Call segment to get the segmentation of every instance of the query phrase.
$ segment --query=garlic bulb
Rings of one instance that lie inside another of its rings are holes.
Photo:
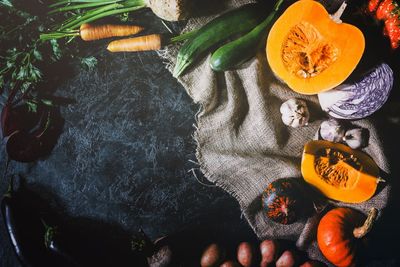
[[[344,138],[343,136],[343,141],[350,147],[353,149],[356,149],[364,147],[368,144],[369,134],[367,130],[365,129],[359,128],[356,128],[346,131]]]
[[[307,125],[310,117],[309,111],[305,101],[299,99],[293,98],[292,98],[283,103],[280,108],[280,111],[282,115],[282,120],[285,125],[290,126],[296,128],[298,127]]]
[[[321,124],[320,129],[320,136],[325,140],[333,142],[342,142],[343,138],[345,135],[345,130],[344,126],[340,124],[340,122],[334,119],[330,119],[325,121],[324,120]]]

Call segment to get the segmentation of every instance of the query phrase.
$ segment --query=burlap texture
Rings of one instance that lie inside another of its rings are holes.
[[[184,75],[178,79],[195,102],[202,106],[197,118],[197,128],[195,134],[197,145],[197,159],[206,178],[228,192],[237,199],[245,217],[260,239],[271,238],[296,240],[300,238],[303,248],[307,249],[311,258],[324,260],[314,242],[309,246],[304,240],[308,239],[312,241],[316,230],[317,217],[297,222],[288,226],[277,224],[267,219],[261,208],[261,195],[265,187],[274,180],[286,177],[297,177],[301,179],[300,166],[301,156],[304,144],[314,138],[324,115],[319,107],[317,97],[300,95],[294,92],[274,77],[267,63],[264,51],[259,51],[256,58],[252,60],[240,70],[217,73],[212,71],[206,58],[199,62]],[[279,108],[282,103],[292,97],[305,99],[311,110],[311,121],[308,126],[296,129],[287,127],[282,123]],[[387,174],[389,169],[377,130],[369,120],[362,120],[354,123],[370,130],[370,138],[369,145],[365,150]],[[366,213],[371,206],[378,208],[381,214],[387,203],[390,189],[389,182],[379,187],[379,192],[367,202],[359,205],[348,205]],[[171,72],[176,60],[177,46],[165,50],[162,56],[168,60],[168,67]],[[203,17],[189,20],[186,30],[199,27],[213,17]],[[228,0],[227,9],[253,1]],[[343,206],[342,203],[334,204]]]

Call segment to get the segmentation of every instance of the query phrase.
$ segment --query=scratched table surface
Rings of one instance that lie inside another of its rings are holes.
[[[55,70],[53,80],[59,80],[54,95],[74,100],[60,109],[65,122],[62,133],[53,151],[49,156],[34,163],[26,164],[12,162],[9,173],[21,174],[26,180],[26,186],[54,205],[60,213],[72,220],[85,219],[94,225],[102,224],[131,234],[141,227],[152,239],[190,227],[209,225],[217,226],[239,239],[254,238],[251,230],[242,217],[237,201],[219,188],[201,185],[197,180],[204,180],[195,163],[195,144],[192,137],[194,131],[195,115],[199,107],[193,104],[183,88],[166,69],[161,59],[153,52],[110,54],[105,49],[105,41],[81,45],[87,56],[95,56],[99,61],[94,71],[87,71],[77,67],[72,69],[66,78],[62,68]],[[397,266],[395,241],[399,239],[397,212],[395,205],[387,213],[388,218],[378,225],[377,235],[381,236],[381,246],[376,261],[371,262],[370,266]],[[0,227],[0,266],[9,267],[20,266],[11,247],[2,221]],[[165,32],[164,25],[149,12],[138,12],[138,20],[148,28],[148,32]],[[8,181],[0,180],[0,194],[6,191]],[[3,167],[5,158],[3,146],[0,163]]]

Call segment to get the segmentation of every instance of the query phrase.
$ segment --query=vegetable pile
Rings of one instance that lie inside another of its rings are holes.
[[[364,118],[373,114],[381,108],[388,99],[394,83],[394,70],[386,63],[381,63],[354,82],[348,80],[364,55],[365,42],[364,33],[356,26],[342,22],[340,18],[346,6],[345,2],[332,17],[321,4],[313,0],[299,0],[289,7],[277,18],[285,0],[277,0],[274,6],[267,8],[260,4],[248,4],[221,14],[198,29],[176,36],[159,33],[140,35],[144,29],[141,25],[113,24],[101,24],[96,21],[107,17],[124,14],[148,7],[160,18],[173,21],[187,18],[192,12],[189,0],[57,0],[50,8],[49,14],[67,19],[53,27],[39,25],[40,39],[34,38],[20,50],[15,47],[7,47],[0,57],[5,63],[0,71],[0,87],[9,88],[7,100],[1,112],[1,128],[9,160],[31,162],[48,155],[55,144],[62,128],[58,111],[51,101],[31,93],[32,88],[44,78],[38,64],[45,61],[43,54],[44,48],[51,49],[50,58],[54,61],[61,59],[61,51],[56,39],[67,38],[68,42],[78,36],[84,41],[93,41],[113,37],[106,49],[111,52],[133,52],[159,50],[168,45],[184,42],[178,53],[173,76],[180,77],[208,55],[210,68],[217,72],[241,68],[264,44],[268,64],[277,77],[296,93],[307,95],[318,95],[320,106],[331,118],[322,122],[317,136],[325,140],[311,141],[305,144],[301,164],[301,178],[280,178],[267,185],[264,192],[260,192],[263,211],[267,219],[285,226],[306,218],[320,211],[316,205],[321,199],[320,193],[340,206],[344,203],[362,203],[373,197],[382,181],[378,166],[372,158],[360,150],[369,145],[368,130],[353,126],[334,119],[352,120]],[[373,209],[367,218],[356,210],[347,208],[333,208],[319,222],[317,240],[320,249],[326,259],[337,266],[354,266],[358,260],[360,241],[370,231],[378,211]],[[233,256],[222,244],[211,243],[204,247],[200,260],[195,262],[203,266],[268,266],[274,263],[278,266],[291,266],[301,264],[290,249],[279,254],[277,244],[271,240],[263,240],[258,247],[250,242],[239,243]],[[392,49],[400,47],[400,8],[395,0],[369,0],[368,11],[386,26],[384,33],[389,37]],[[67,234],[45,224],[45,250],[65,260],[70,266],[91,265],[91,259],[84,259],[73,243],[65,242]],[[176,252],[176,244],[172,238],[166,237],[146,245],[145,260],[149,266],[176,266],[185,255]],[[306,127],[313,116],[305,101],[296,96],[281,102],[280,110],[284,124],[293,128]],[[14,222],[13,203],[14,194],[12,188],[3,199],[2,210],[14,248],[23,263],[28,261],[24,247],[17,244],[19,238],[17,229],[13,227]],[[22,12],[15,13],[26,22],[13,29],[2,29],[3,34],[14,34],[29,23],[37,23],[38,18]],[[301,266],[316,266],[319,264],[308,261]]]

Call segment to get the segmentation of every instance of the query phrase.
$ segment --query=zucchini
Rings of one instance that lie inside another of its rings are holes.
[[[255,27],[260,22],[263,17],[258,4],[247,4],[231,11],[229,11],[212,20],[199,29],[194,36],[187,41],[181,48],[178,53],[177,60],[173,74],[174,77],[178,77],[190,66],[197,60],[209,52],[217,45],[235,35],[241,34],[249,31]]]
[[[210,65],[213,70],[218,71],[224,71],[234,69],[238,67],[250,59],[254,56],[259,47],[260,41],[266,34],[266,29],[274,19],[280,7],[284,0],[279,0],[275,5],[273,10],[266,19],[247,34],[237,39],[222,46],[215,51],[212,56],[210,60]]]

